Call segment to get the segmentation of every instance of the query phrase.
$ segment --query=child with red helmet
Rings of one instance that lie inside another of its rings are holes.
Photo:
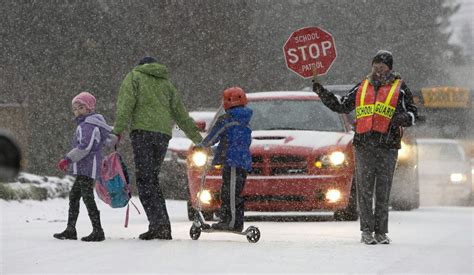
[[[220,195],[221,197],[220,222],[213,224],[212,228],[218,230],[242,231],[244,220],[244,201],[241,195],[245,185],[247,174],[251,169],[251,156],[249,147],[251,143],[251,130],[249,125],[252,115],[252,110],[246,106],[248,101],[245,93],[243,89],[239,87],[233,87],[226,89],[223,93],[223,105],[226,113],[220,116],[204,140],[196,147],[209,147],[217,143],[219,143],[215,152],[213,161],[213,165],[223,165],[222,174],[223,182]]]

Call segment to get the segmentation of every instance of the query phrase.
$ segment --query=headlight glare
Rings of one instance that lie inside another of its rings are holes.
[[[345,156],[344,153],[337,151],[332,153],[329,156],[330,161],[332,165],[338,166],[343,164],[345,160]]]
[[[207,162],[207,154],[203,151],[194,151],[192,157],[192,162],[195,166],[199,167],[203,167]]]
[[[465,174],[459,173],[452,173],[450,176],[450,178],[451,182],[455,183],[459,183],[464,182],[467,180],[467,176]]]
[[[341,198],[341,192],[339,190],[335,189],[329,189],[326,193],[326,198],[330,203],[334,203],[338,202]]]
[[[211,192],[208,190],[203,190],[202,193],[200,192],[197,193],[198,198],[202,203],[206,204],[210,204],[210,203],[212,199]]]
[[[401,147],[398,152],[398,157],[400,160],[404,160],[409,159],[411,152],[411,146],[406,143],[402,140],[401,143]]]

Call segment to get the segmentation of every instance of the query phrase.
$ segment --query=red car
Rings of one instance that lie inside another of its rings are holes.
[[[335,219],[354,220],[358,219],[355,195],[355,188],[352,184],[354,167],[352,144],[353,133],[347,116],[333,112],[323,105],[317,95],[311,92],[263,92],[247,94],[249,101],[248,105],[254,112],[251,120],[252,136],[251,152],[252,156],[252,170],[248,175],[243,193],[246,211],[335,211]],[[190,196],[188,203],[188,215],[191,220],[200,199],[205,219],[211,220],[220,207],[221,166],[209,167],[205,179],[203,192],[199,193],[202,173],[204,169],[204,162],[195,161],[193,154],[188,154],[187,165],[187,173]],[[217,113],[216,117],[224,112],[222,106]]]

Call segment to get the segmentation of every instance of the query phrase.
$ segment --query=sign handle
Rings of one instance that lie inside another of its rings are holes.
[[[313,75],[312,80],[313,83],[320,83],[319,80],[319,79],[316,66],[316,61],[315,63],[312,67],[312,71]]]

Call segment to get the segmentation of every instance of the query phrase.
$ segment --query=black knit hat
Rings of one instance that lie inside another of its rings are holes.
[[[150,56],[146,56],[140,60],[138,64],[139,65],[147,64],[150,63],[154,63],[158,61],[154,58]]]
[[[386,64],[389,68],[391,71],[392,69],[393,61],[393,57],[391,52],[384,50],[379,50],[373,58],[372,60],[372,64],[377,63],[382,63]]]

